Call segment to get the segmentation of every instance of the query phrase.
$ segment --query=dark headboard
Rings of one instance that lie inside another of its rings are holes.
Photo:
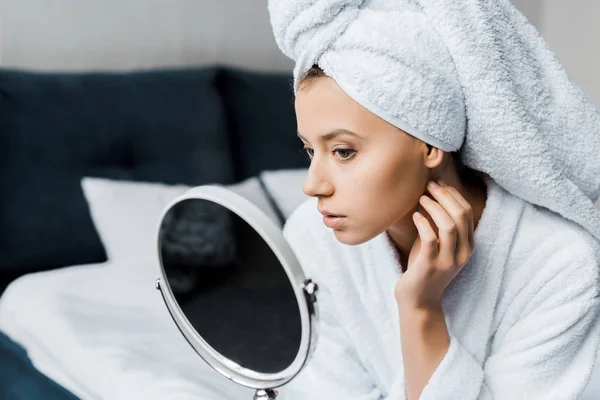
[[[4,195],[0,218],[0,270],[5,284],[23,273],[105,261],[106,255],[95,230],[79,184],[83,175],[129,180],[196,185],[208,183],[232,183],[256,175],[263,170],[308,167],[308,158],[300,151],[301,143],[297,137],[290,75],[264,72],[215,65],[206,67],[120,72],[54,73],[0,69],[0,149],[2,159],[0,187]]]

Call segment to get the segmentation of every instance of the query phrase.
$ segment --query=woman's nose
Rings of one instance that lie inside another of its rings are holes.
[[[316,168],[309,168],[308,174],[306,179],[303,184],[302,189],[305,195],[313,197],[318,196],[330,196],[333,192],[333,187],[328,180],[317,171]]]

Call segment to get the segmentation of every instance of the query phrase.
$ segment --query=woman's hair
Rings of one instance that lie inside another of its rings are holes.
[[[483,175],[480,171],[474,170],[464,165],[458,151],[450,152],[458,175],[464,183],[470,186],[481,186],[483,183]],[[309,70],[304,73],[300,79],[298,87],[300,89],[306,84],[318,78],[327,77],[324,71],[315,63]],[[428,144],[427,145],[430,149],[432,146]]]
[[[299,89],[307,83],[321,77],[327,77],[327,76],[320,66],[316,65],[318,64],[314,64],[309,70],[304,73],[300,79],[299,84]]]

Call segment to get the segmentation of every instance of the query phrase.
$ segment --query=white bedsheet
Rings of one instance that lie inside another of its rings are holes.
[[[72,267],[24,276],[10,284],[0,301],[0,329],[26,348],[34,365],[44,373],[83,399],[201,399],[206,400],[251,399],[254,391],[230,381],[215,371],[198,356],[177,329],[164,305],[159,291],[153,287],[158,274],[158,267],[149,263],[137,266],[134,260],[119,265],[107,263]]]

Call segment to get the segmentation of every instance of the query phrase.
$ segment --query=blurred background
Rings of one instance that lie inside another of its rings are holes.
[[[280,53],[272,35],[266,0],[1,0],[0,9],[0,186],[2,193],[0,225],[0,399],[84,399],[249,398],[250,392],[226,380],[198,359],[176,329],[153,286],[158,273],[154,250],[156,224],[164,205],[193,186],[216,183],[238,191],[265,211],[279,226],[306,197],[300,191],[309,162],[297,137],[291,86],[293,62]],[[513,0],[515,4],[541,33],[571,76],[596,105],[600,105],[599,1],[595,0]],[[590,384],[586,399],[600,398],[600,376]]]
[[[114,0],[81,2],[64,0],[48,3],[42,0],[4,0],[0,3],[1,33],[0,61],[3,66],[28,67],[47,70],[118,69],[181,65],[194,65],[221,62],[230,65],[262,70],[290,72],[293,65],[276,47],[271,31],[265,1],[247,0],[151,2],[140,0],[127,0],[119,3],[119,7],[111,6]],[[595,77],[600,67],[600,54],[597,41],[600,36],[600,27],[595,23],[600,13],[600,3],[594,0],[513,0],[514,5],[523,12],[551,46],[573,79],[599,104],[600,100],[600,80]]]

